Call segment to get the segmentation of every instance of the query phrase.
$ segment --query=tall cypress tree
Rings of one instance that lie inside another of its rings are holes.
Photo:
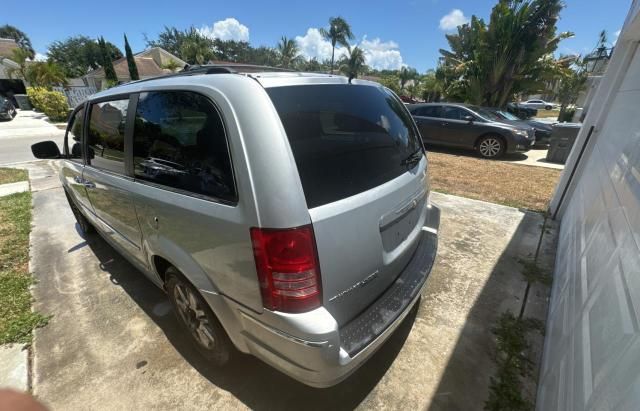
[[[115,84],[118,82],[117,76],[114,69],[113,64],[109,55],[106,43],[103,37],[101,36],[98,42],[99,43],[100,53],[102,57],[102,65],[105,72],[105,77],[108,82]]]
[[[124,35],[125,45],[125,50],[128,67],[129,72],[131,80],[139,80],[139,75],[135,60],[128,41],[126,34]]]

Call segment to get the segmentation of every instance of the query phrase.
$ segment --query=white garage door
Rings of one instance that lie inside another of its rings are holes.
[[[582,161],[586,162],[562,219],[549,319],[537,406],[538,410],[596,410],[617,408],[623,410],[640,409],[640,52],[636,52],[605,120],[595,138],[594,150]]]

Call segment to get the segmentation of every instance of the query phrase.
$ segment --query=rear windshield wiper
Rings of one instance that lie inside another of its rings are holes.
[[[402,160],[401,165],[408,166],[412,168],[413,167],[422,159],[423,155],[422,149],[418,147],[418,149]]]

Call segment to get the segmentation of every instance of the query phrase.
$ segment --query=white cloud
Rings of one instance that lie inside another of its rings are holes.
[[[295,40],[300,50],[301,55],[308,59],[315,58],[321,61],[331,58],[332,46],[330,42],[324,38],[318,28],[309,28],[304,36],[296,36]],[[345,47],[337,46],[335,52],[335,58],[336,62],[342,56],[347,54],[347,50]]]
[[[367,40],[366,35],[358,46],[363,49],[365,56],[366,64],[375,69],[381,70],[388,69],[392,70],[401,68],[403,65],[403,60],[397,43],[393,41],[382,42],[379,38],[375,38],[372,40]]]
[[[48,57],[46,53],[45,54],[37,52],[36,51],[34,61],[46,61]]]
[[[375,38],[369,41],[365,35],[362,40],[357,46],[363,49],[365,56],[366,64],[376,69],[399,69],[403,64],[403,60],[397,43],[391,41],[383,42],[380,38]],[[331,58],[332,47],[330,42],[324,38],[318,28],[309,28],[304,36],[296,36],[295,39],[300,50],[300,54],[308,59],[315,58],[321,61]],[[336,46],[335,59],[336,61],[349,53],[346,47]]]
[[[228,18],[216,22],[211,26],[204,26],[196,30],[202,35],[212,39],[216,38],[222,40],[249,41],[249,28],[240,23],[236,18]]]
[[[446,31],[453,30],[459,26],[469,22],[469,18],[466,17],[460,9],[454,9],[448,14],[447,14],[440,19],[439,26],[440,29]]]

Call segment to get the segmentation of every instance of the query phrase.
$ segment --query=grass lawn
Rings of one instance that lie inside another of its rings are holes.
[[[5,184],[17,182],[22,181],[26,181],[28,178],[28,171],[24,170],[9,168],[0,168],[0,184]]]
[[[536,117],[543,118],[557,118],[559,114],[559,110],[538,110]]]
[[[455,155],[428,151],[429,171],[432,189],[440,192],[521,208],[543,212],[547,210],[548,204],[562,170],[531,166],[519,165],[461,155]]]
[[[34,282],[28,271],[29,251],[29,236],[31,220],[31,192],[25,192],[6,196],[0,197],[0,344],[16,342],[28,344],[31,340],[31,330],[46,324],[47,318],[31,310],[32,297],[28,287]]]

